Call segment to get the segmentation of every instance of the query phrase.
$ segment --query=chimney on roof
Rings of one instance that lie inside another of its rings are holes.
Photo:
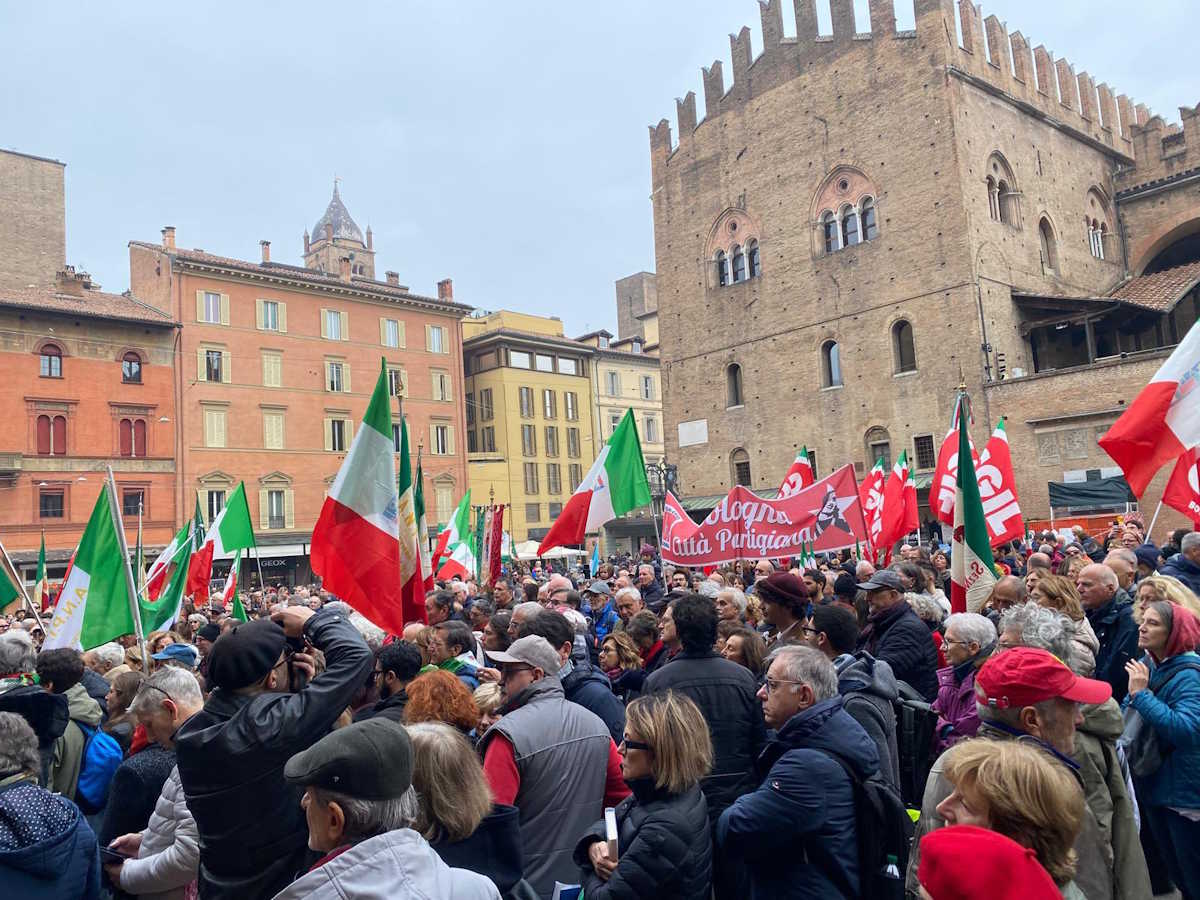
[[[351,261],[347,255],[339,258],[340,270],[340,276],[342,280],[347,282],[351,281],[352,272]]]
[[[453,302],[453,283],[451,278],[440,280],[437,284],[438,300]]]
[[[260,240],[261,254],[261,261],[264,263],[270,263],[270,241],[266,240]]]
[[[394,286],[399,286],[399,279],[398,272],[392,271],[387,271],[385,274],[387,284]]]
[[[162,229],[162,247],[167,250],[172,250],[176,249],[175,231],[175,226],[167,226]]]

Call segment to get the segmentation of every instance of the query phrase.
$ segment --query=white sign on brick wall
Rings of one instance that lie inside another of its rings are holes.
[[[678,423],[678,447],[683,447],[706,444],[708,440],[707,419],[702,419]]]

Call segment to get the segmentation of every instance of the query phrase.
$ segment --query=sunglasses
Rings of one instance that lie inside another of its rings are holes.
[[[623,747],[627,750],[634,750],[651,751],[652,747],[647,743],[640,741],[633,740],[623,737],[620,747]]]

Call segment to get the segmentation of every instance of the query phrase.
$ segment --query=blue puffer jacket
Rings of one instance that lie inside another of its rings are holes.
[[[581,706],[598,715],[607,727],[615,743],[619,744],[623,738],[625,719],[624,706],[614,693],[609,679],[605,674],[590,667],[588,663],[574,663],[572,670],[564,676],[560,671],[560,678],[566,699]]]
[[[1200,595],[1200,566],[1190,560],[1181,553],[1177,553],[1164,563],[1158,574],[1171,576],[1176,578],[1182,582],[1194,592]]]
[[[96,836],[75,804],[29,781],[20,781],[0,787],[0,892],[4,897],[25,900],[58,900],[62,898],[93,900],[100,895],[100,866]]]
[[[1158,771],[1147,777],[1134,779],[1139,803],[1196,810],[1200,808],[1200,671],[1189,666],[1200,665],[1200,656],[1191,651],[1169,658],[1155,668],[1151,675],[1148,690],[1141,691],[1124,701],[1142,715],[1155,729],[1164,761]]]
[[[752,900],[772,898],[802,898],[806,900],[826,900],[843,896],[827,873],[837,870],[857,889],[859,882],[854,788],[842,767],[828,753],[838,753],[863,779],[878,771],[878,754],[873,740],[845,710],[840,696],[819,703],[792,717],[767,744],[758,761],[758,771],[766,776],[756,791],[741,796],[721,815],[717,827],[717,842],[725,851],[744,860],[750,875]]]

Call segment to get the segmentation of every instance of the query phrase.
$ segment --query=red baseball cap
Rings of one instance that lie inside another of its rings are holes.
[[[921,840],[918,879],[933,900],[1055,900],[1062,895],[1045,869],[1038,863],[1035,852],[996,832],[973,826],[962,825],[944,827],[932,831]]]
[[[991,656],[976,673],[975,684],[977,700],[993,708],[1022,708],[1057,697],[1085,704],[1099,704],[1109,699],[1113,691],[1107,682],[1077,676],[1059,659],[1044,649],[1029,647],[1017,647]]]

